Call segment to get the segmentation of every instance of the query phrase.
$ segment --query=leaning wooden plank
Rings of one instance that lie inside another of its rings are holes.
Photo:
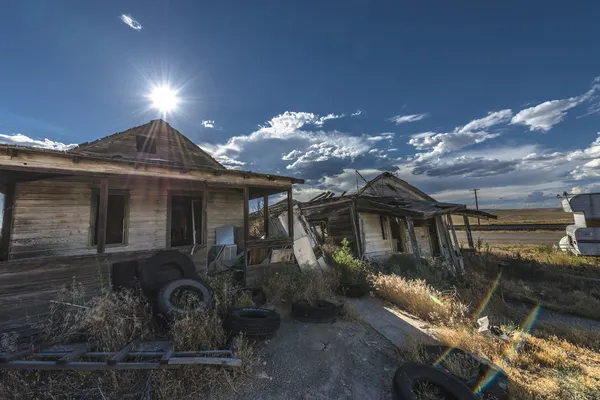
[[[242,360],[237,358],[228,358],[206,357],[171,357],[168,362],[169,365],[181,365],[196,364],[211,365],[234,366],[242,366]]]
[[[109,365],[114,365],[125,358],[135,346],[139,343],[139,339],[134,339],[123,348],[117,353],[114,355],[107,361]]]
[[[67,355],[62,357],[56,361],[57,366],[58,365],[63,365],[67,364],[71,362],[75,359],[81,356],[86,353],[89,349],[90,345],[86,343],[82,343],[84,344],[78,344],[75,349]]]

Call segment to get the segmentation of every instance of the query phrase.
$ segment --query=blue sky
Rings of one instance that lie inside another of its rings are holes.
[[[478,187],[483,207],[559,206],[556,193],[599,190],[600,162],[600,56],[597,44],[600,26],[596,23],[600,2],[583,2],[574,7],[561,2],[421,2],[417,3],[353,1],[249,2],[151,1],[28,1],[5,2],[0,17],[0,142],[61,148],[118,132],[161,117],[146,98],[153,85],[167,83],[178,90],[181,105],[163,118],[230,167],[304,177],[307,181],[298,194],[303,199],[323,189],[342,191],[356,188],[356,168],[368,179],[385,170],[391,171],[440,200],[473,203],[469,188]]]

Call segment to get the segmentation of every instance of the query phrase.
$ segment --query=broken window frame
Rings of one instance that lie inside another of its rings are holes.
[[[124,209],[123,214],[122,242],[118,243],[108,243],[108,236],[106,239],[106,247],[119,247],[128,245],[129,220],[130,210],[130,195],[128,190],[110,190],[109,188],[108,196],[124,196],[123,205]],[[92,189],[90,203],[91,201],[90,212],[90,225],[88,237],[88,248],[97,248],[97,222],[99,202],[100,190],[98,189]],[[111,213],[110,207],[107,206],[107,232]]]
[[[167,248],[173,248],[186,247],[204,244],[206,244],[207,238],[203,237],[206,233],[203,229],[207,222],[201,222],[207,217],[206,212],[207,201],[203,199],[209,193],[201,191],[188,192],[182,191],[168,191],[167,218],[166,245]],[[192,228],[192,244],[174,245],[172,243],[172,218],[173,208],[172,203],[173,197],[190,197]],[[196,211],[194,208],[194,203],[199,203],[200,219],[200,226],[196,228]]]

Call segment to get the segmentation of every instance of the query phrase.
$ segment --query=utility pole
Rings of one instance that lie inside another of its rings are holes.
[[[474,188],[476,189],[471,189],[469,190],[474,192],[476,208],[476,210],[478,210],[479,212],[478,203],[477,191],[481,189],[477,188]],[[480,225],[480,219],[478,216],[477,221],[478,219],[478,225]]]

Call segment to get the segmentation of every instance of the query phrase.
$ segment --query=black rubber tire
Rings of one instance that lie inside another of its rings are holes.
[[[236,335],[241,333],[248,337],[257,338],[263,338],[272,337],[280,327],[281,321],[280,315],[276,312],[272,310],[261,308],[236,308],[230,310],[224,322],[224,328],[232,334]]]
[[[414,385],[418,382],[427,382],[439,387],[444,393],[444,398],[459,400],[476,400],[477,398],[472,392],[472,390],[452,375],[442,370],[425,364],[415,363],[404,363],[396,372],[393,378],[393,383],[392,388],[394,399],[401,400],[417,400],[418,398],[414,391]]]
[[[463,383],[473,390],[477,387],[481,380],[489,373],[496,376],[481,392],[485,395],[498,400],[508,400],[508,377],[504,371],[498,366],[489,361],[483,362],[477,359],[470,353],[459,348],[453,348],[449,354],[459,354],[467,357],[471,357],[479,362],[479,376]],[[433,365],[449,348],[448,346],[438,345],[424,345],[423,349],[426,363]]]
[[[171,320],[188,316],[197,316],[202,315],[212,308],[213,304],[213,296],[212,291],[208,285],[198,279],[181,279],[169,282],[162,287],[156,298],[156,310],[167,320]],[[203,306],[193,309],[184,309],[174,306],[172,302],[172,296],[175,291],[182,289],[197,292],[202,298]]]
[[[189,256],[181,252],[174,250],[165,250],[157,253],[148,259],[143,267],[139,272],[139,279],[143,289],[147,295],[151,297],[159,292],[160,289],[168,282],[178,279],[194,279],[198,277],[194,262],[190,258]],[[159,275],[160,270],[167,266],[175,266],[179,271],[179,277],[166,278]]]
[[[340,293],[345,296],[351,298],[359,298],[364,296],[368,294],[370,290],[370,284],[366,283],[347,284],[343,284],[340,288]]]
[[[319,300],[312,306],[308,301],[302,300],[292,304],[292,309],[291,316],[295,319],[304,322],[325,323],[330,322],[334,322],[342,311],[343,304],[337,305],[331,302],[324,300]]]

